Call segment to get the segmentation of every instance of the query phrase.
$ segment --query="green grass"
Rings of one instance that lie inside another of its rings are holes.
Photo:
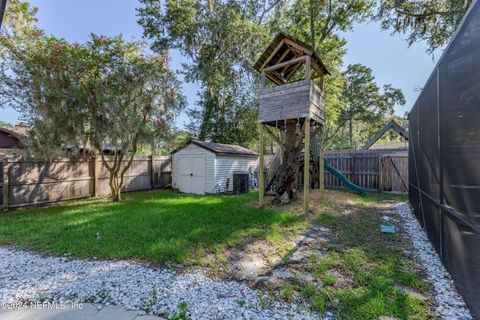
[[[304,219],[292,213],[256,208],[250,203],[257,197],[254,193],[241,196],[197,196],[185,195],[168,191],[134,192],[124,196],[128,199],[118,203],[99,201],[80,201],[57,206],[24,210],[0,216],[0,243],[59,255],[67,253],[77,257],[120,258],[135,258],[162,263],[200,263],[205,256],[212,253],[217,261],[224,262],[223,252],[226,248],[238,246],[252,238],[266,239],[272,243],[281,243],[283,234],[293,233],[305,227],[307,223]],[[100,240],[96,240],[97,231],[100,235]]]
[[[324,286],[319,288],[309,287],[303,290],[304,295],[318,311],[322,311],[326,308],[333,310],[339,319],[377,319],[381,316],[392,316],[401,319],[425,319],[429,317],[428,305],[424,302],[403,292],[398,286],[409,287],[420,292],[426,292],[429,288],[428,284],[415,272],[414,263],[410,258],[404,256],[400,248],[400,236],[383,234],[378,230],[381,223],[381,214],[376,213],[378,201],[385,199],[393,199],[397,201],[405,201],[405,196],[395,196],[370,193],[365,197],[356,197],[356,209],[353,213],[342,215],[337,213],[338,206],[322,213],[316,218],[316,223],[331,228],[338,236],[338,242],[327,246],[327,256],[323,258],[314,255],[310,261],[313,276],[323,282]],[[335,284],[339,281],[327,272],[334,269],[353,281],[349,286],[336,288]]]

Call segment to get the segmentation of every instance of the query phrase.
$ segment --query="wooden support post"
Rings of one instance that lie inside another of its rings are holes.
[[[311,65],[310,60],[310,56],[306,56],[305,65],[306,68],[305,69],[306,74],[305,78],[306,80],[310,80],[310,73],[311,75],[310,67]]]
[[[100,193],[100,187],[99,180],[101,168],[102,163],[99,156],[97,155],[96,154],[93,158],[94,164],[93,162],[94,170],[94,182],[93,180],[94,186],[94,192],[93,196],[96,197],[98,197]]]
[[[3,183],[2,187],[3,191],[3,211],[7,211],[9,207],[9,166],[8,159],[4,157],[3,162]]]
[[[319,163],[319,183],[320,199],[323,199],[324,195],[324,179],[325,181],[324,174],[324,157],[323,142],[320,148]]]
[[[304,125],[305,134],[304,153],[304,210],[303,210],[305,215],[308,214],[309,204],[310,179],[310,134],[311,136],[310,127],[310,119],[306,117]]]
[[[154,177],[155,173],[154,172],[154,162],[153,157],[151,154],[148,158],[148,167],[150,175],[150,181],[151,189],[155,188],[154,187],[155,182]]]
[[[265,186],[264,165],[264,124],[260,122],[259,127],[260,142],[259,149],[259,155],[260,153],[259,162],[259,178],[258,176],[259,184],[259,206],[263,208],[264,202]]]

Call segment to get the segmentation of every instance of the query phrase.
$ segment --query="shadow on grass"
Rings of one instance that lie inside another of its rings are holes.
[[[254,200],[255,194],[240,196],[197,196],[185,195],[168,191],[134,192],[126,195],[127,200],[117,203],[83,201],[54,207],[30,209],[0,217],[0,243],[56,254],[68,253],[78,257],[121,258],[138,258],[160,263],[171,262],[186,262],[200,253],[211,253],[223,247],[236,246],[251,238],[264,238],[271,232],[290,232],[301,226],[304,221],[295,214],[251,207],[245,203]],[[100,239],[95,239],[98,232]]]
[[[332,229],[338,237],[338,243],[334,243],[327,247],[328,257],[314,262],[312,268],[317,271],[319,279],[331,270],[335,270],[351,279],[351,284],[346,287],[329,286],[319,289],[309,289],[304,291],[305,295],[322,308],[326,307],[334,310],[341,319],[377,319],[381,316],[392,316],[402,319],[427,319],[429,311],[426,302],[405,293],[399,286],[407,287],[422,292],[428,291],[429,287],[427,283],[421,279],[414,262],[403,254],[402,247],[402,240],[399,235],[388,235],[380,232],[380,225],[382,221],[382,214],[378,202],[385,199],[393,199],[397,201],[403,201],[404,197],[376,194],[361,198],[355,197],[355,206],[353,210],[351,205],[343,207],[340,203],[335,203],[335,210],[327,211],[318,216],[316,223]]]

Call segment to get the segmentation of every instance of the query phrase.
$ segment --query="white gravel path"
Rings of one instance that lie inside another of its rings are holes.
[[[456,291],[450,275],[446,270],[439,257],[429,240],[425,232],[421,227],[412,210],[408,203],[403,203],[396,206],[396,210],[401,218],[401,223],[404,229],[409,236],[414,248],[414,256],[419,260],[420,264],[426,272],[427,281],[432,285],[434,298],[437,304],[436,310],[436,315],[442,319],[472,319],[469,311],[462,297]]]
[[[306,306],[286,303],[269,299],[260,292],[233,281],[214,281],[199,272],[182,274],[166,269],[152,269],[127,261],[106,261],[76,260],[59,257],[47,257],[32,253],[4,248],[0,248],[0,304],[14,304],[20,302],[41,302],[42,300],[58,302],[90,302],[121,305],[130,310],[148,310],[154,313],[170,316],[179,311],[179,306],[182,302],[186,303],[190,319],[319,319],[316,315],[309,312]]]

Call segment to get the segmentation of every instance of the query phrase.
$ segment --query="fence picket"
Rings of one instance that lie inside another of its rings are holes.
[[[340,151],[334,150],[325,151],[325,158],[330,164],[341,172],[353,182],[366,189],[372,191],[377,191],[399,193],[408,193],[408,191],[404,186],[402,179],[408,187],[408,154],[406,150],[342,150]],[[341,181],[330,173],[325,171],[325,188],[345,188]]]
[[[42,160],[18,157],[1,160],[0,184],[1,192],[0,200],[4,209],[56,202],[96,196],[106,196],[110,195],[109,180],[109,173],[99,157],[76,159],[60,158],[50,162]],[[171,183],[171,157],[135,157],[131,167],[125,174],[125,182],[124,191],[144,190],[164,187]],[[124,160],[125,165],[129,160]]]

